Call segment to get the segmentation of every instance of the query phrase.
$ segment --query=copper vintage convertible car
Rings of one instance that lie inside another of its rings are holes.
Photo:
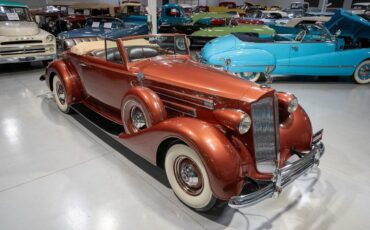
[[[61,58],[51,63],[42,77],[53,92],[58,108],[65,113],[76,110],[115,137],[123,144],[153,164],[164,169],[173,191],[181,201],[190,207],[199,211],[209,210],[214,205],[216,200],[228,201],[230,206],[234,208],[248,206],[275,195],[284,187],[318,163],[325,149],[321,141],[322,131],[313,134],[310,120],[294,95],[277,91],[264,85],[249,82],[224,72],[193,61],[189,54],[188,43],[185,35],[146,35],[114,40],[102,40],[86,42],[74,39],[77,44],[62,54]]]

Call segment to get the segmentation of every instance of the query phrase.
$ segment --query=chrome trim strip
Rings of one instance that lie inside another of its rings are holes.
[[[53,60],[57,58],[58,57],[54,54],[52,55],[39,55],[31,57],[1,57],[0,55],[0,64],[12,63],[25,62],[41,61],[44,60]]]
[[[329,66],[309,65],[281,65],[279,66],[286,67],[298,67],[315,68],[353,68],[356,66],[354,65],[342,65],[344,66],[338,65]]]

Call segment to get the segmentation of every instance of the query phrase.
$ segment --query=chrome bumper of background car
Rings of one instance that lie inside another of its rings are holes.
[[[0,64],[14,63],[25,62],[43,61],[44,60],[53,60],[57,58],[56,54],[51,54],[53,55],[38,55],[31,57],[0,57]]]
[[[324,153],[325,149],[324,145],[321,141],[317,143],[313,144],[312,150],[308,153],[304,154],[304,156],[302,152],[302,158],[294,162],[276,170],[274,177],[273,182],[259,190],[245,195],[236,196],[232,197],[229,201],[229,206],[233,208],[239,208],[253,205],[260,202],[265,199],[275,197],[277,197],[283,188],[305,173],[314,166],[319,164],[319,160]]]

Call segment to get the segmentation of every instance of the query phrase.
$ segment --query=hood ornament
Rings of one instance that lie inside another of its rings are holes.
[[[275,66],[267,66],[266,68],[265,75],[266,81],[260,86],[263,88],[270,88],[273,81],[273,78],[271,76],[272,71],[275,69]]]

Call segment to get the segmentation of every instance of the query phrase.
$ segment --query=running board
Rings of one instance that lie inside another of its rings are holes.
[[[109,134],[112,136],[117,137],[122,133],[124,133],[124,131],[123,126],[111,121],[95,112],[90,109],[84,105],[80,103],[81,104],[75,104],[71,106],[72,109],[91,123],[96,126],[100,129]]]

